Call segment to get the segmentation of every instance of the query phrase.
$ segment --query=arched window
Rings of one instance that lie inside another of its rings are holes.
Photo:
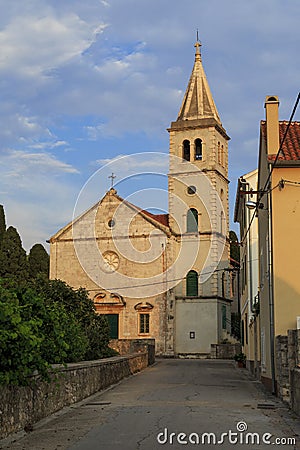
[[[187,215],[187,232],[198,232],[198,211],[194,208],[192,208],[188,210]]]
[[[186,161],[190,161],[190,141],[188,140],[184,140],[183,143],[183,159],[188,160]]]
[[[195,160],[202,160],[202,140],[200,139],[196,139],[195,142]]]
[[[198,275],[196,271],[192,270],[190,271],[189,271],[186,277],[186,296],[194,296],[194,297],[198,296]]]

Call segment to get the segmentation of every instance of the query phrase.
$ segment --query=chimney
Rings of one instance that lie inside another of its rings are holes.
[[[279,100],[277,96],[267,96],[265,101],[266,115],[266,120],[267,142],[267,154],[277,154],[279,147],[279,121],[278,114]]]

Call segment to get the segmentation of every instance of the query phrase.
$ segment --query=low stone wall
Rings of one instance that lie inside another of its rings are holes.
[[[211,358],[214,359],[233,359],[235,355],[241,353],[242,349],[242,347],[240,343],[233,344],[227,343],[229,344],[211,344]]]
[[[40,381],[37,377],[32,377],[30,386],[22,387],[14,386],[0,387],[0,440],[14,433],[30,427],[35,423],[61,409],[66,406],[73,404],[119,381],[124,378],[145,368],[148,366],[148,356],[147,352],[141,352],[132,355],[109,358],[101,360],[70,364],[65,368],[58,368],[52,375],[52,381],[48,383]]]
[[[155,360],[155,339],[116,339],[110,341],[110,347],[119,352],[120,355],[126,355],[134,353],[145,352],[145,350],[148,354],[148,365],[154,364]]]
[[[277,394],[283,401],[287,402],[293,411],[300,415],[300,330],[288,330],[287,335],[282,335],[276,336],[276,378]]]
[[[276,357],[276,371],[277,375],[276,377],[277,395],[284,401],[289,404],[291,400],[290,395],[290,371],[288,353],[288,336],[280,335],[276,337],[275,345]]]
[[[291,371],[290,375],[291,395],[291,405],[290,405],[293,411],[300,416],[300,368],[296,368],[292,370]]]

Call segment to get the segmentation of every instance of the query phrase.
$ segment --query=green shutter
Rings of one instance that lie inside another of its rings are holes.
[[[186,281],[186,295],[189,296],[198,296],[198,275],[196,271],[191,271],[187,274]]]
[[[106,316],[109,324],[110,332],[110,339],[118,339],[119,337],[119,326],[118,328],[119,322],[119,315],[117,314],[108,314],[104,316]]]

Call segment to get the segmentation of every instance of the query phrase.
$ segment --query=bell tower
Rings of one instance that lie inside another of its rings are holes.
[[[170,160],[168,180],[169,198],[169,225],[178,238],[178,246],[184,249],[199,248],[184,279],[175,287],[174,294],[176,307],[175,340],[174,345],[176,354],[204,354],[210,352],[210,344],[219,342],[223,339],[230,322],[229,282],[228,284],[229,253],[228,160],[228,145],[229,137],[222,125],[202,64],[201,43],[197,40],[195,47],[195,59],[193,68],[177,119],[168,129],[170,138]]]

